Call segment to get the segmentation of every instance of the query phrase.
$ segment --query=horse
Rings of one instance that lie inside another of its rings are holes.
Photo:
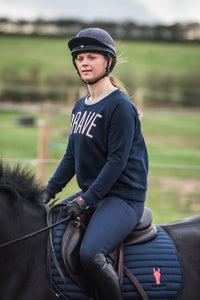
[[[58,294],[52,286],[47,267],[47,257],[48,239],[49,235],[46,222],[46,210],[44,206],[40,201],[41,187],[35,175],[18,165],[13,168],[0,162],[0,167],[0,265],[0,299],[9,300],[42,300],[71,299]],[[200,290],[199,286],[200,280],[200,216],[196,215],[185,219],[161,226],[162,230],[168,235],[173,242],[179,255],[183,272],[183,285],[176,299],[179,300],[200,299]],[[157,288],[159,287],[163,276],[159,266],[154,266],[152,271],[155,278],[155,284]],[[56,208],[53,215],[53,221],[57,218],[58,211]],[[132,296],[127,299],[139,299]],[[155,300],[150,294],[149,299]],[[86,295],[84,299],[90,299]],[[75,299],[80,300],[80,298]]]

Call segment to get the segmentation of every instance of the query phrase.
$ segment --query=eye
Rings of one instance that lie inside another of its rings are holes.
[[[89,59],[93,60],[96,59],[96,56],[92,54],[92,55],[89,56]]]
[[[77,56],[76,60],[78,61],[82,61],[83,59],[83,57],[81,56]]]

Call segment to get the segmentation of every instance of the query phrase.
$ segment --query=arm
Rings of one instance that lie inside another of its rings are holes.
[[[108,126],[108,149],[107,160],[104,166],[93,183],[89,188],[82,196],[88,204],[90,204],[103,198],[105,195],[116,181],[122,172],[126,165],[130,152],[134,135],[135,129],[135,121],[136,116],[135,113],[131,107],[132,103],[131,105],[118,105],[114,111]]]

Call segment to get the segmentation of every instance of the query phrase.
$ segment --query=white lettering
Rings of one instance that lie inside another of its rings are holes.
[[[92,115],[90,118],[91,113],[92,112],[90,112],[87,118],[86,119],[86,120],[81,133],[84,134],[85,131],[88,126],[92,120],[95,115],[95,113],[94,111]]]
[[[87,113],[87,111],[85,111],[77,127],[77,132],[81,133],[81,130],[85,120]]]
[[[95,112],[91,112],[85,111],[84,113],[80,112],[75,113],[77,114],[72,114],[71,125],[71,129],[70,133],[73,134],[79,133],[80,134],[84,134],[90,138],[93,138],[93,136],[91,133],[92,128],[96,127],[96,123],[95,122],[97,118],[102,118],[102,115],[100,114],[96,114]]]
[[[70,127],[71,125],[70,133],[71,135],[73,128],[73,122],[75,115],[76,114],[72,114],[71,123]]]
[[[93,134],[92,136],[90,133],[92,127],[96,127],[96,124],[94,123],[97,117],[98,118],[102,118],[102,115],[98,114],[97,114],[96,115],[93,119],[87,131],[86,136],[91,137],[89,138],[93,138]]]
[[[74,130],[73,131],[75,134],[77,132],[77,128],[79,120],[81,116],[81,112],[78,112],[75,117],[73,123],[73,128],[74,126],[76,127],[72,129]]]

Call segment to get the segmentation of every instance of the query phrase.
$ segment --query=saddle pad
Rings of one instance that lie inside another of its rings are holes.
[[[157,236],[153,240],[146,243],[124,247],[124,265],[133,273],[144,289],[150,299],[166,300],[175,299],[179,294],[183,285],[183,272],[181,262],[173,242],[164,230],[159,226],[157,226]],[[135,288],[127,277],[124,277],[124,280],[122,288],[124,299],[131,300],[142,300]]]
[[[181,263],[176,249],[172,241],[163,229],[159,226],[157,226],[158,233],[156,238],[147,243],[137,245],[133,245],[124,247],[124,264],[135,276],[142,285],[149,298],[149,299],[168,300],[176,299],[181,290],[183,283],[183,273]],[[66,228],[67,224],[62,224],[54,228],[53,233],[53,243],[56,256],[66,280],[66,286],[64,283],[56,268],[52,258],[49,259],[49,271],[52,285],[58,295],[65,300],[94,300],[87,297],[82,291],[78,285],[68,276],[62,258],[61,251],[62,237]],[[141,300],[141,297],[128,277],[125,274],[122,289],[124,300]],[[59,221],[66,217],[66,211],[65,207],[61,207],[58,218]]]

